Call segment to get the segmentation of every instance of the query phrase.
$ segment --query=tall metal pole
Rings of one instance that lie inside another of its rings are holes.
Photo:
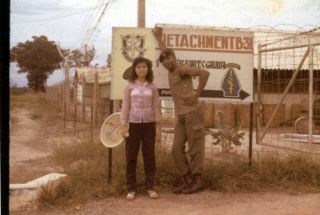
[[[78,90],[77,85],[79,83],[75,82],[74,93],[74,136],[75,138],[77,134],[76,130],[77,132],[77,127],[76,129],[77,123],[77,113],[78,105],[77,107],[78,102],[76,101],[78,101],[77,94],[78,96],[77,92],[77,88]]]
[[[108,151],[108,182],[109,184],[112,183],[112,148],[109,148]],[[110,101],[109,109],[110,111],[110,116],[114,111],[114,101]]]
[[[249,157],[249,167],[253,166],[252,165],[252,148],[253,132],[253,102],[251,102],[250,105],[250,117],[249,132],[249,155],[248,153]]]
[[[312,136],[313,128],[313,91],[313,47],[311,46],[308,48],[310,49],[309,56],[309,122],[309,126],[308,144],[308,148],[311,153]]]
[[[70,109],[69,107],[70,101],[70,87],[69,74],[69,70],[68,59],[66,59],[65,66],[65,101],[66,107],[65,112],[66,110],[65,114],[66,122],[68,121],[68,113]]]
[[[64,68],[65,75],[64,89],[63,93],[64,97],[63,103],[64,117],[64,128],[68,127],[67,126],[66,124],[67,120],[67,113],[69,109],[69,90],[69,68],[68,61],[67,57],[65,60],[64,58],[61,51],[59,47],[59,45],[56,45],[58,51],[60,56],[64,59],[64,67],[63,66],[60,62],[60,66],[62,70]]]
[[[259,44],[258,47],[258,62],[257,79],[257,98],[256,115],[256,143],[258,144],[260,143],[259,138],[260,140],[261,125],[262,127],[261,116],[261,79],[261,61],[262,59],[261,54],[262,56],[261,49],[261,44]]]

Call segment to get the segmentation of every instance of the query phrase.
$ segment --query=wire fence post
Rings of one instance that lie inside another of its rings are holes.
[[[93,129],[93,105],[91,105],[91,113],[90,128],[90,141],[92,144],[93,140],[93,132],[94,134]]]
[[[253,102],[251,102],[250,105],[250,116],[249,131],[249,167],[253,166],[252,165],[252,148],[253,132]]]
[[[108,151],[108,184],[111,184],[112,182],[112,148],[109,148]],[[113,113],[114,109],[114,101],[112,100],[110,100],[110,105],[109,109],[110,115]]]
[[[74,88],[74,136],[75,138],[77,134],[76,130],[77,132],[77,84]]]
[[[84,74],[83,73],[82,90],[82,121],[85,122],[86,120],[86,102],[85,98],[86,84],[86,78]]]

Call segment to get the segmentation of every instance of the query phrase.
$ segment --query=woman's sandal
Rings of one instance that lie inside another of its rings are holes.
[[[147,190],[147,192],[150,198],[155,199],[159,198],[160,197],[159,193],[154,190]]]
[[[128,192],[127,196],[126,197],[127,200],[134,200],[135,198],[135,196],[136,192]]]

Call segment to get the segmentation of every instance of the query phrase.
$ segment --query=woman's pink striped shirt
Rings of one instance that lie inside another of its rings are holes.
[[[121,124],[126,124],[130,122],[133,123],[152,122],[161,120],[161,113],[159,96],[157,87],[152,83],[147,82],[141,83],[137,80],[134,82],[129,82],[125,89],[124,94],[123,102],[122,103]]]

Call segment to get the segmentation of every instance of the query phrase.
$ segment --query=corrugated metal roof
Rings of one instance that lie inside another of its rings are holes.
[[[110,68],[106,67],[99,68],[95,67],[77,67],[76,70],[78,74],[79,82],[82,83],[83,81],[83,77],[85,77],[86,82],[92,83],[94,82],[94,78],[96,73],[98,74],[98,82],[101,83],[109,83],[111,80],[111,73]]]

